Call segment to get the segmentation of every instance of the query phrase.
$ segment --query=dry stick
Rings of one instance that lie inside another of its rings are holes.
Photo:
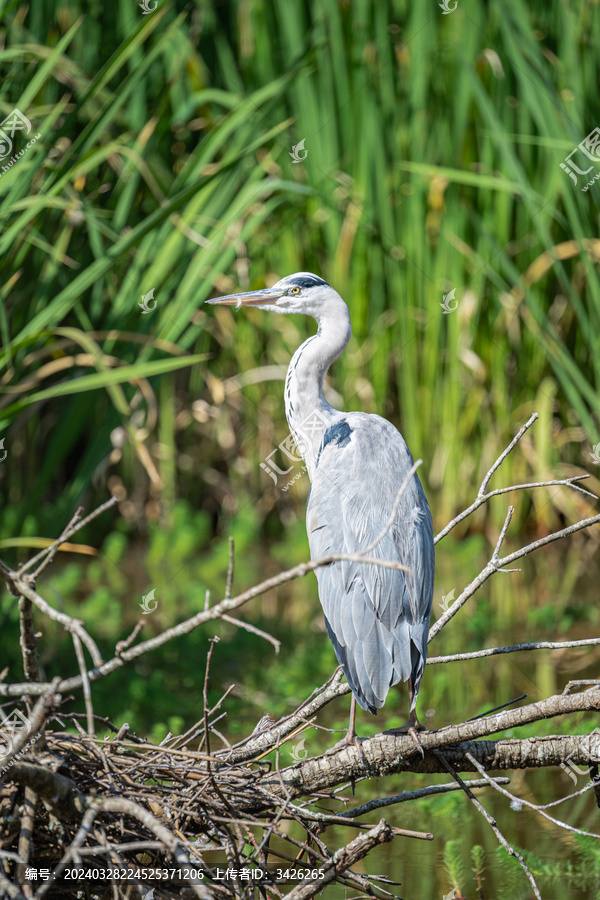
[[[25,572],[32,568],[39,560],[44,560],[45,556],[50,556],[49,562],[53,558],[61,543],[68,539],[105,511],[118,503],[118,498],[114,496],[107,501],[83,519],[79,519],[82,509],[78,509],[70,523],[57,540],[34,556],[23,565],[20,572]],[[44,561],[37,571],[38,575],[48,563]]]
[[[527,431],[539,417],[538,413],[534,412],[529,419],[521,428],[517,434],[488,471],[481,484],[477,497],[480,498],[485,494],[485,490],[492,476],[495,472],[521,439]]]
[[[17,879],[23,885],[25,893],[29,898],[33,897],[33,892],[31,886],[26,882],[25,875],[25,870],[29,863],[29,859],[33,832],[35,824],[35,814],[37,802],[37,795],[31,788],[26,787],[24,793],[24,798],[22,806],[19,841],[18,842],[18,854],[22,861],[17,867]]]
[[[461,789],[459,785],[452,783],[441,785],[433,785],[414,791],[406,791],[389,797],[373,800],[363,805],[339,814],[336,818],[356,818],[372,811],[372,810],[441,793],[445,793]],[[487,773],[485,780],[474,779],[465,783],[472,789],[487,786],[488,779],[499,784],[505,784],[510,783],[510,779],[506,777],[500,777],[492,780]]]
[[[127,852],[157,850],[161,850],[165,847],[162,841],[133,841],[120,844],[111,842],[107,840],[106,845],[102,846],[86,847],[82,847],[78,848],[78,856],[100,856],[113,851],[119,854],[123,854]]]
[[[23,667],[26,680],[30,682],[40,682],[37,658],[37,640],[35,634],[32,611],[32,604],[30,600],[20,595],[18,602],[20,629],[20,636],[19,641],[21,649],[23,661]]]
[[[146,641],[125,650],[106,663],[102,662],[98,649],[93,645],[96,651],[91,655],[96,667],[88,673],[91,683],[110,674],[125,664],[155,649],[184,634],[188,634],[207,622],[221,618],[223,614],[239,607],[272,589],[309,573],[322,566],[339,561],[357,561],[363,563],[401,571],[409,571],[406,567],[395,561],[389,561],[353,554],[333,554],[300,564],[291,569],[272,577],[231,599],[222,601],[209,609],[200,612],[181,623]],[[90,649],[88,643],[92,640],[82,627],[82,623],[53,609],[36,593],[22,584],[17,578],[18,588],[54,620],[59,621],[69,630],[75,630],[85,645]],[[0,684],[0,696],[38,695],[47,689],[48,685],[29,684],[25,683],[21,685],[8,685]],[[60,689],[62,693],[81,687],[84,679],[79,675],[60,681]]]
[[[397,493],[391,513],[387,522],[383,529],[374,541],[360,553],[361,556],[371,552],[380,542],[386,535],[394,523],[396,515],[401,499],[407,488],[410,481],[415,474],[418,468],[422,463],[422,459],[418,459],[412,466],[403,481]]]
[[[427,665],[432,665],[483,658],[506,653],[529,651],[542,649],[559,650],[569,648],[591,646],[600,644],[600,638],[590,638],[581,640],[553,642],[543,641],[492,648],[476,651],[445,656],[427,658]]]
[[[99,812],[97,808],[92,807],[86,810],[83,816],[81,825],[71,843],[64,854],[62,858],[55,867],[49,878],[38,890],[35,895],[35,900],[44,897],[61,873],[67,866],[71,860],[76,860],[78,848],[85,842],[92,827],[95,819]]]
[[[464,759],[464,752],[466,748],[486,762],[486,768],[529,768],[560,764],[571,750],[574,763],[590,757],[583,752],[583,743],[574,737],[556,737],[508,741],[471,743],[468,748],[459,746],[507,729],[527,725],[539,720],[578,711],[598,711],[600,707],[600,688],[593,688],[581,693],[566,696],[556,695],[551,698],[470,722],[445,727],[435,732],[421,732],[420,740],[426,754],[422,761],[409,735],[379,735],[363,741],[362,750],[367,762],[367,771],[356,747],[348,746],[326,756],[297,763],[281,773],[287,788],[294,798],[310,792],[315,793],[321,790],[331,790],[332,786],[368,776],[381,776],[404,770],[423,772],[439,771],[426,751],[449,747],[457,748],[452,753]],[[271,775],[262,780],[262,786],[275,794],[279,793],[278,779]],[[506,748],[512,751],[508,759],[498,755],[498,750]]]
[[[288,808],[291,812],[285,816],[298,821],[305,819],[325,825],[339,825],[362,829],[376,827],[371,824],[362,822],[355,822],[354,819],[373,810],[439,793],[461,789],[455,784],[441,786],[435,785],[416,791],[406,791],[393,796],[374,800],[362,806],[346,812],[337,814],[318,813],[311,810],[299,807],[293,804],[289,804]],[[401,836],[425,840],[431,840],[430,833],[395,828],[396,833]],[[467,783],[472,787],[487,787],[488,783],[484,780],[472,780]],[[504,777],[497,779],[503,783],[511,783],[509,778]]]
[[[256,735],[251,735],[244,746],[239,748],[234,747],[232,751],[217,751],[216,755],[223,759],[224,763],[233,765],[249,760],[253,760],[258,753],[271,748],[311,718],[321,709],[334,699],[350,692],[349,684],[341,681],[342,673],[339,667],[322,691],[315,697],[302,705],[292,714],[273,727]]]
[[[52,607],[27,583],[30,577],[19,573],[13,573],[13,583],[17,591],[29,600],[50,618],[62,624],[68,632],[75,632],[88,649],[95,666],[99,668],[103,663],[98,647],[83,626],[83,622],[57,610]]]
[[[227,622],[241,628],[262,638],[269,642],[274,646],[276,653],[279,653],[281,642],[268,633],[247,622],[238,619],[222,613],[219,620]]]
[[[430,629],[428,641],[432,640],[436,635],[491,575],[503,569],[508,565],[541,547],[568,536],[596,524],[600,523],[600,514],[585,519],[533,542],[501,559],[499,557],[499,547],[505,533],[504,527],[491,559],[479,574],[463,591],[455,601]]]
[[[518,852],[514,850],[502,834],[495,821],[486,810],[461,778],[456,771],[439,751],[435,750],[433,752],[443,765],[447,768],[448,772],[452,775],[478,810],[484,817],[494,832],[498,841],[505,849],[509,855],[515,857],[523,869],[532,887],[535,897],[539,900],[543,900],[534,878],[523,858]]]
[[[220,639],[216,636],[210,640],[210,647],[207,656],[204,681],[203,686],[203,713],[204,735],[204,741],[206,749],[207,761],[207,772],[211,772],[210,757],[209,729],[208,720],[209,709],[208,700],[208,685],[210,666],[211,661],[215,646]]]
[[[580,487],[577,482],[590,478],[589,474],[584,474],[564,479],[552,480],[544,482],[526,483],[493,490],[485,493],[487,486],[493,474],[521,439],[526,432],[538,418],[538,414],[534,413],[527,422],[521,428],[508,446],[489,469],[482,482],[475,500],[471,505],[448,523],[434,538],[434,543],[438,542],[444,537],[460,522],[469,516],[492,497],[517,490],[529,489],[538,487],[565,486],[571,487],[593,498],[598,499],[595,495]]]
[[[316,895],[327,885],[335,881],[338,874],[342,873],[368,854],[378,844],[391,841],[394,836],[395,830],[382,819],[379,824],[365,833],[359,835],[347,845],[336,851],[331,859],[323,867],[322,872],[324,876],[321,880],[307,880],[287,894],[288,900],[308,900]]]
[[[83,690],[86,712],[88,734],[92,735],[95,733],[94,726],[94,716],[91,693],[91,689],[81,642],[78,636],[75,632],[70,632],[73,642],[79,667],[83,682]]]
[[[129,816],[135,819],[156,836],[162,843],[181,867],[186,868],[198,868],[191,863],[183,848],[183,842],[174,835],[148,811],[134,801],[111,797],[93,799],[82,823],[82,829],[88,815],[93,813],[89,820],[88,831],[94,819],[99,814],[113,813]],[[194,881],[190,880],[190,884],[196,895],[204,900],[212,900],[212,896],[205,888]],[[50,882],[46,882],[44,886],[48,889]],[[36,898],[43,895],[38,891]],[[80,845],[85,838],[83,834]]]
[[[32,578],[37,579],[42,572],[53,560],[61,544],[67,539],[70,534],[75,533],[71,530],[80,521],[83,513],[83,507],[79,507],[76,511],[72,518],[57,540],[42,552],[45,556],[36,570],[32,574]],[[31,568],[31,561],[29,561],[26,567]]]
[[[5,896],[11,900],[27,900],[24,894],[20,891],[18,887],[11,883],[7,877],[0,871],[0,892],[1,890],[0,896]]]
[[[593,837],[600,840],[600,835],[581,830],[549,815],[545,812],[543,808],[522,798],[518,797],[501,787],[497,784],[493,784],[494,788],[511,800],[528,807],[534,810],[551,822],[569,831],[585,836]],[[492,781],[481,765],[472,756],[468,751],[465,756],[475,767],[479,771],[483,778],[491,783]]]
[[[563,690],[563,694],[569,694],[573,688],[578,687],[582,685],[593,685],[597,686],[600,685],[600,679],[583,679],[579,680],[577,679],[568,682]]]
[[[208,685],[211,661],[215,646],[220,639],[216,636],[210,640],[210,647],[208,651],[203,688],[203,715],[205,742],[207,758],[206,759],[206,770],[211,784],[215,792],[225,807],[232,815],[234,819],[234,826],[240,839],[240,845],[243,846],[243,840],[240,832],[239,825],[235,821],[236,815],[235,811],[227,801],[219,787],[212,773],[211,765],[209,735],[209,727],[208,718],[209,714],[208,695]],[[236,859],[238,856],[237,847],[234,847],[234,852]],[[235,861],[239,864],[239,858]]]
[[[46,688],[45,692],[37,701],[28,719],[30,725],[29,729],[20,731],[12,742],[11,751],[2,758],[0,772],[0,783],[2,780],[1,773],[6,770],[13,760],[40,731],[53,707],[58,704],[60,697],[56,687],[60,679],[56,677],[53,682]]]
[[[229,560],[225,593],[225,599],[230,599],[232,589],[234,573],[234,550],[235,546],[234,542],[234,538],[230,536],[229,539]]]
[[[20,596],[18,591],[14,588],[13,580],[15,572],[7,566],[0,560],[0,577],[5,583],[8,590],[13,597],[17,598]]]
[[[129,636],[124,640],[118,642],[115,646],[115,655],[118,657],[131,645],[143,628],[145,624],[145,619],[140,618]]]

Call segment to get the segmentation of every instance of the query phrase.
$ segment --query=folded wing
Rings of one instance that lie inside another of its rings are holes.
[[[339,561],[315,570],[327,629],[338,659],[359,705],[374,714],[383,705],[390,686],[412,677],[414,706],[426,659],[434,573],[434,551],[432,523],[428,503],[416,474],[405,490],[391,526],[367,556],[401,563],[411,569],[410,573],[356,561]],[[390,518],[400,486],[414,461],[400,433],[386,419],[361,413],[343,415],[323,434],[307,508],[307,528],[312,559],[335,553],[357,554],[366,549],[384,530]]]

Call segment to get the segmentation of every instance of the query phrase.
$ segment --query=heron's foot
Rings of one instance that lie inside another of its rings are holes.
[[[368,739],[366,738],[360,738],[354,733],[349,731],[344,738],[336,743],[333,747],[326,751],[325,755],[328,755],[332,753],[345,748],[349,746],[353,746],[357,749],[362,762],[366,765],[366,760],[362,746],[362,743]]]
[[[408,734],[412,739],[421,756],[424,758],[424,750],[417,733],[419,731],[425,731],[427,730],[419,721],[416,715],[411,715],[408,722],[404,725],[399,727],[386,730],[383,734]]]

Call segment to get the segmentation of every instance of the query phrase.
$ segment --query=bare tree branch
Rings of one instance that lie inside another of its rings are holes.
[[[483,816],[491,827],[499,842],[510,856],[515,857],[523,869],[532,887],[535,897],[539,900],[543,900],[534,878],[521,855],[512,848],[498,827],[496,822],[479,801],[453,768],[439,751],[433,751],[461,787],[477,809]]]
[[[365,834],[361,834],[348,844],[337,851],[331,860],[323,869],[324,877],[318,880],[308,880],[299,885],[287,894],[288,900],[307,900],[317,894],[328,884],[332,883],[335,879],[337,874],[342,873],[368,854],[371,849],[378,844],[391,841],[394,836],[394,829],[382,819],[379,824]]]
[[[590,638],[582,640],[550,642],[543,641],[492,648],[482,650],[437,657],[428,657],[426,665],[435,665],[453,662],[484,658],[501,654],[545,649],[554,650],[599,645],[600,638]]]

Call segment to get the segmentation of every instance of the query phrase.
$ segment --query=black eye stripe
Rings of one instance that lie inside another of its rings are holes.
[[[309,288],[311,287],[327,285],[325,281],[319,277],[314,275],[306,275],[297,277],[294,281],[294,286],[297,286],[301,288]]]

